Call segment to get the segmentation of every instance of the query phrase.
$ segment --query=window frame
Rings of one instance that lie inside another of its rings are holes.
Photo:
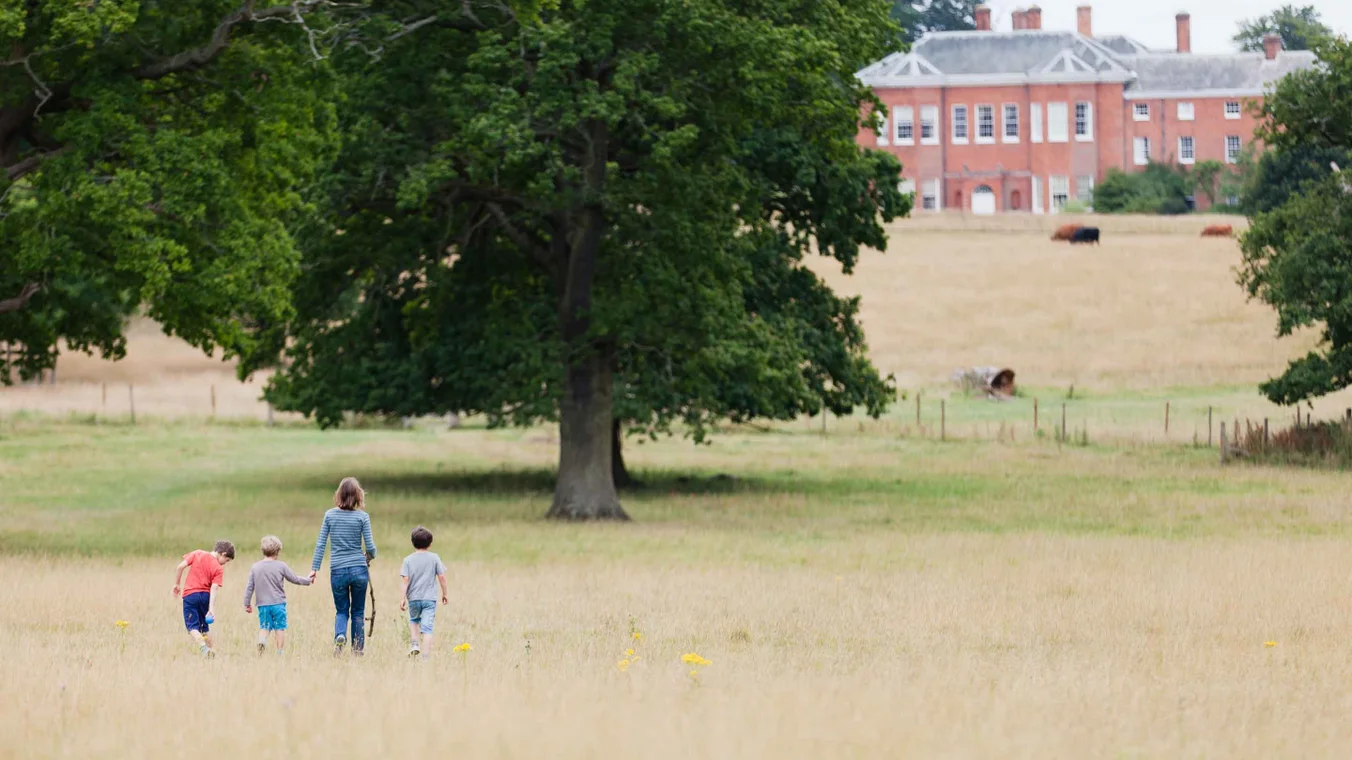
[[[1195,137],[1188,135],[1183,135],[1178,138],[1178,160],[1180,164],[1187,165],[1193,165],[1196,161],[1196,142]],[[1192,154],[1191,156],[1185,155],[1184,144],[1186,140]]]
[[[1146,122],[1150,121],[1150,103],[1133,103],[1133,120],[1136,122]]]
[[[1151,152],[1150,137],[1137,136],[1133,138],[1133,164],[1136,166],[1144,166],[1149,165],[1151,158]],[[1138,146],[1142,146],[1144,150],[1138,150]]]
[[[1030,141],[1036,144],[1040,144],[1044,142],[1044,131],[1043,108],[1042,103],[1030,103]]]
[[[996,126],[995,106],[992,104],[975,104],[977,130],[974,136],[974,143],[985,145],[995,144],[997,131]],[[985,125],[983,122],[983,113],[989,115],[990,137],[982,136],[982,130]]]
[[[1181,101],[1177,103],[1177,119],[1181,122],[1191,122],[1196,120],[1196,114],[1195,103],[1191,101]],[[1185,105],[1187,110],[1185,116]]]
[[[1071,127],[1069,121],[1069,107],[1067,102],[1048,102],[1047,107],[1047,142],[1059,144],[1070,142]],[[1059,110],[1062,118],[1057,118],[1054,113]],[[1059,133],[1056,126],[1059,122],[1060,128]]]
[[[1062,175],[1051,175],[1049,178],[1049,193],[1050,207],[1053,212],[1061,212],[1069,202],[1071,197],[1070,192],[1070,177]],[[1058,180],[1064,189],[1064,193],[1058,193]],[[1062,200],[1058,204],[1058,197]]]
[[[908,105],[900,105],[893,108],[894,133],[895,144],[901,146],[915,146],[915,107]],[[903,125],[909,128],[910,137],[903,137],[902,133]]]
[[[922,181],[920,190],[921,204],[921,210],[936,213],[941,212],[943,207],[942,200],[942,189],[940,181],[936,179]],[[929,192],[932,188],[933,192]]]
[[[969,145],[971,136],[970,109],[966,104],[954,104],[951,109],[951,143],[957,145]],[[962,136],[957,135],[960,125],[963,132]],[[961,111],[961,118],[958,117]]]
[[[1093,202],[1093,191],[1096,185],[1095,178],[1093,175],[1080,175],[1075,177],[1075,198],[1080,202],[1088,206],[1092,206]]]
[[[1074,121],[1075,142],[1094,142],[1094,112],[1093,103],[1089,101],[1076,101],[1073,106],[1072,117]],[[1085,111],[1084,126],[1086,131],[1081,135],[1080,126],[1081,121],[1079,113],[1082,105]]]
[[[1021,142],[1021,120],[1020,106],[1016,103],[1006,103],[1001,105],[1001,139],[1002,143],[1016,144]],[[1011,123],[1014,131],[1013,135],[1009,134]],[[1012,123],[1010,117],[1011,108],[1013,115]]]
[[[920,110],[920,145],[933,145],[941,144],[940,108],[936,105],[921,105]],[[932,118],[928,119],[931,133],[929,137],[925,136],[926,117],[928,113]]]
[[[1243,145],[1242,136],[1234,135],[1227,135],[1225,138],[1225,162],[1232,165],[1238,163],[1243,151]],[[1232,156],[1230,148],[1232,139],[1237,146]]]
[[[1224,117],[1228,120],[1237,120],[1242,118],[1243,112],[1242,101],[1225,101],[1223,107]],[[1231,104],[1235,107],[1233,114],[1230,109]]]

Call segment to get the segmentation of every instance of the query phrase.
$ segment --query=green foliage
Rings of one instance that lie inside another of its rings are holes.
[[[1233,39],[1244,52],[1264,52],[1264,39],[1268,34],[1280,34],[1285,50],[1312,50],[1320,40],[1333,37],[1333,31],[1322,21],[1322,17],[1315,6],[1297,7],[1288,3],[1269,14],[1253,19],[1246,19],[1240,23],[1240,29]]]
[[[881,221],[905,214],[910,202],[897,191],[900,166],[886,154],[863,152],[854,143],[861,106],[871,98],[852,73],[887,50],[895,32],[884,0],[775,1],[748,7],[671,0],[592,0],[545,7],[530,24],[492,4],[386,43],[378,63],[356,54],[336,59],[344,81],[343,152],[321,187],[326,228],[308,242],[287,364],[267,391],[274,403],[337,425],[346,411],[388,414],[478,412],[496,426],[557,419],[570,370],[595,357],[615,371],[614,409],[632,427],[656,434],[681,421],[698,439],[715,420],[783,419],[825,408],[844,415],[859,405],[878,415],[894,392],[867,360],[856,300],[838,297],[803,264],[808,255],[829,255],[848,272],[864,247],[886,247]],[[436,13],[444,3],[405,2],[408,17]]]
[[[0,1],[0,50],[9,51],[9,62],[0,71],[0,250],[0,300],[37,288],[30,298],[0,316],[0,339],[17,349],[13,360],[24,377],[53,365],[58,342],[118,358],[124,350],[122,332],[127,317],[142,308],[171,332],[206,351],[219,346],[227,356],[240,356],[246,372],[275,350],[290,312],[290,285],[300,259],[289,229],[306,213],[297,189],[309,182],[334,151],[330,79],[308,51],[305,33],[291,26],[252,24],[232,15],[238,4],[205,0],[164,4],[147,0],[105,0],[93,3]],[[228,44],[212,45],[213,33],[229,19],[236,19]],[[0,354],[0,382],[11,378]]]
[[[978,0],[892,0],[891,17],[901,29],[902,37],[906,43],[914,42],[927,32],[958,31],[975,29],[975,8],[979,4]]]
[[[1111,168],[1104,179],[1094,188],[1094,209],[1100,213],[1160,214],[1183,214],[1189,211],[1187,200],[1190,184],[1187,172],[1181,168],[1161,163],[1151,163],[1143,171],[1130,173]]]
[[[1244,259],[1238,278],[1250,295],[1276,308],[1279,334],[1285,336],[1306,327],[1320,330],[1321,343],[1315,351],[1291,363],[1284,374],[1262,385],[1263,392],[1276,403],[1290,404],[1331,393],[1352,384],[1352,189],[1346,175],[1329,174],[1320,180],[1314,171],[1272,194],[1282,204],[1253,216],[1251,228],[1241,239]],[[1324,40],[1315,47],[1323,66],[1284,78],[1264,104],[1265,121],[1259,133],[1279,153],[1268,165],[1277,169],[1282,162],[1298,164],[1329,151],[1352,152],[1352,122],[1327,116],[1352,112],[1352,44],[1344,40]]]
[[[1244,190],[1244,210],[1250,214],[1267,213],[1280,207],[1293,197],[1328,178],[1332,173],[1331,165],[1352,166],[1352,154],[1347,149],[1314,145],[1296,145],[1263,152]]]

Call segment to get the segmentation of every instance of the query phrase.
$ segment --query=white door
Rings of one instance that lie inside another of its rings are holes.
[[[973,213],[979,215],[991,215],[995,214],[997,209],[996,196],[992,188],[983,185],[974,190],[971,197],[971,208]]]
[[[1040,177],[1033,176],[1032,178],[1032,201],[1031,205],[1033,214],[1043,214],[1045,211],[1045,205],[1043,191],[1043,183]]]

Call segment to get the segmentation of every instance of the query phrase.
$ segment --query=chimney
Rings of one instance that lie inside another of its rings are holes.
[[[1082,5],[1077,8],[1077,21],[1078,33],[1085,37],[1092,37],[1092,6],[1086,5]]]
[[[980,31],[991,31],[991,9],[985,5],[978,5],[975,9],[975,21],[976,29]]]
[[[1025,28],[1031,30],[1042,30],[1042,10],[1039,6],[1035,5],[1027,9],[1025,16]]]
[[[1191,53],[1190,19],[1189,13],[1181,13],[1176,16],[1177,30],[1177,52],[1182,53]]]
[[[1264,49],[1267,60],[1275,60],[1283,50],[1284,45],[1282,37],[1278,34],[1269,34],[1264,37]]]
[[[1026,11],[1017,9],[1012,12],[1012,25],[1014,30],[1022,30],[1027,28],[1026,17]]]

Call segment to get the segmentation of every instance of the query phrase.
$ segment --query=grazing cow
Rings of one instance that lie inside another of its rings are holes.
[[[1202,237],[1223,237],[1227,238],[1232,237],[1234,233],[1232,225],[1211,225],[1206,227],[1202,233]]]
[[[1071,244],[1100,244],[1100,230],[1096,227],[1081,227],[1075,231],[1074,236],[1070,239]]]
[[[1072,240],[1076,232],[1081,229],[1081,225],[1063,225],[1057,229],[1054,235],[1051,239],[1054,241],[1068,241]]]

